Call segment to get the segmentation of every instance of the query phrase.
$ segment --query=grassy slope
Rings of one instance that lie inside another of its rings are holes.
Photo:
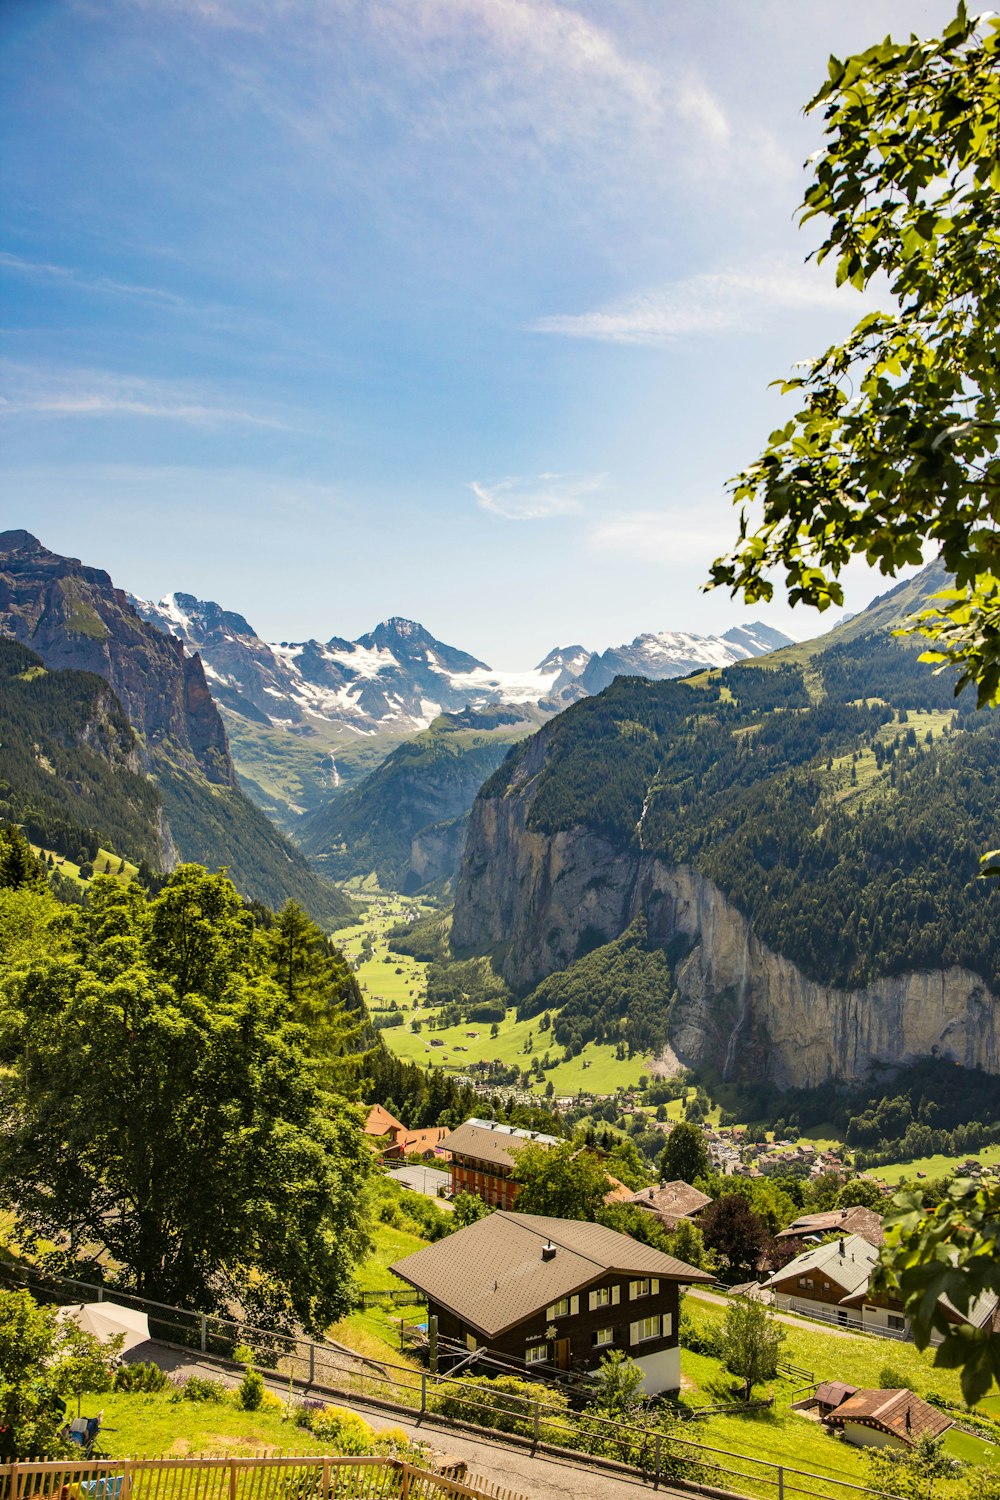
[[[823,1427],[789,1410],[801,1393],[798,1381],[778,1380],[754,1393],[773,1395],[775,1406],[766,1412],[714,1416],[692,1423],[687,1434],[696,1441],[767,1460],[863,1483],[865,1468],[859,1451],[829,1435]],[[892,1364],[919,1394],[936,1391],[950,1398],[961,1399],[956,1373],[934,1368],[930,1354],[922,1354],[913,1346],[870,1337],[845,1338],[806,1325],[785,1328],[784,1358],[811,1371],[814,1379],[841,1379],[862,1387],[879,1388],[881,1367]],[[693,1406],[712,1404],[732,1382],[714,1358],[682,1350],[683,1404]],[[721,1324],[725,1309],[687,1297],[684,1309],[698,1327]],[[958,1444],[969,1449],[960,1456],[1000,1468],[1000,1449],[976,1441]]]
[[[55,852],[32,843],[31,848],[35,854],[44,857],[52,853],[55,871],[79,885],[85,889],[89,888],[90,881],[81,878],[79,865]],[[94,866],[95,874],[106,874],[104,867],[106,862],[110,861],[110,872],[118,877],[118,872],[121,856],[99,847]],[[126,858],[124,871],[119,878],[125,881],[133,880],[137,873],[137,866]]]

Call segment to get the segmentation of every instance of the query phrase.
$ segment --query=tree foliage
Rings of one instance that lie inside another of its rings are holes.
[[[709,1158],[703,1130],[698,1124],[688,1121],[679,1121],[670,1129],[660,1160],[660,1176],[665,1182],[681,1180],[690,1185],[709,1172]]]
[[[64,1419],[65,1406],[58,1395],[53,1369],[65,1334],[61,1333],[53,1307],[39,1306],[26,1291],[5,1291],[0,1291],[0,1461],[7,1462],[30,1458],[54,1458],[66,1453],[68,1445],[59,1435]]]
[[[934,1355],[935,1365],[960,1369],[963,1397],[973,1406],[1000,1377],[1000,1334],[994,1331],[991,1318],[983,1328],[971,1322],[951,1322],[943,1298],[965,1316],[978,1307],[980,1313],[1000,1292],[1000,1185],[979,1185],[967,1179],[955,1180],[937,1205],[929,1208],[921,1191],[904,1191],[896,1196],[885,1221],[885,1243],[875,1282],[875,1288],[902,1300],[918,1347],[926,1348],[934,1335],[941,1338]]]
[[[520,1187],[515,1203],[516,1211],[577,1220],[594,1220],[603,1206],[604,1197],[610,1186],[604,1165],[598,1156],[570,1141],[563,1141],[552,1147],[528,1143],[517,1149],[513,1174]]]
[[[773,1315],[760,1301],[741,1295],[729,1302],[721,1331],[719,1351],[725,1369],[744,1382],[743,1399],[749,1402],[754,1386],[775,1377],[785,1332]]]
[[[963,3],[939,39],[883,42],[843,62],[831,57],[828,77],[808,108],[823,110],[825,137],[803,205],[802,223],[824,216],[827,232],[815,259],[835,259],[837,282],[863,289],[886,277],[893,310],[866,314],[843,343],[833,345],[781,388],[803,400],[798,412],[772,436],[764,453],[734,481],[734,500],[742,507],[739,546],[711,569],[711,586],[725,585],[751,602],[773,596],[769,572],[782,568],[790,599],[824,608],[843,601],[837,575],[856,554],[888,574],[919,561],[926,542],[937,548],[955,582],[920,619],[919,628],[936,643],[928,659],[961,668],[960,684],[975,683],[980,704],[1000,702],[1000,465],[1000,373],[995,355],[1000,307],[1000,20],[970,18]]]
[[[121,1280],[145,1296],[209,1308],[235,1301],[260,1318],[294,1320],[318,1332],[351,1305],[351,1265],[364,1244],[364,1184],[371,1164],[357,1112],[343,1099],[320,1088],[310,1067],[307,1035],[272,976],[268,945],[227,878],[182,865],[152,902],[136,887],[102,876],[95,879],[88,907],[75,912],[61,944],[6,972],[0,1026],[5,1053],[16,1060],[0,1112],[0,1201],[15,1214],[16,1234],[28,1248],[56,1242],[50,1261],[75,1264],[85,1253],[122,1267]]]
[[[742,1194],[734,1192],[719,1197],[706,1207],[700,1216],[699,1223],[705,1245],[725,1258],[732,1270],[748,1274],[754,1270],[771,1237],[765,1220],[755,1212]]]

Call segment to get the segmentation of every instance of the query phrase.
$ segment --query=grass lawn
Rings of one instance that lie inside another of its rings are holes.
[[[423,1315],[420,1308],[412,1307],[397,1309],[377,1306],[354,1311],[328,1330],[329,1337],[367,1356],[417,1368],[399,1349],[399,1316],[412,1320]],[[378,1222],[372,1227],[373,1247],[371,1255],[355,1269],[355,1285],[362,1291],[406,1289],[407,1285],[387,1269],[391,1263],[424,1247],[427,1242],[415,1234]]]
[[[904,1376],[909,1386],[919,1395],[937,1392],[950,1399],[962,1401],[957,1372],[933,1366],[933,1354],[919,1352],[914,1345],[865,1335],[843,1337],[802,1320],[800,1326],[783,1325],[786,1336],[781,1357],[810,1371],[814,1380],[843,1380],[861,1387],[878,1388],[880,1368],[889,1364]],[[722,1323],[725,1308],[686,1296],[683,1306],[697,1326]]]
[[[104,1409],[104,1420],[100,1437],[100,1449],[112,1457],[141,1456],[244,1456],[282,1452],[294,1454],[320,1453],[329,1447],[271,1408],[247,1413],[227,1403],[171,1401],[169,1391],[152,1394],[112,1393],[83,1397],[84,1414]]]
[[[122,862],[122,856],[99,847],[93,867],[95,874],[109,873],[118,876],[123,881],[131,881],[138,873],[138,866],[125,858],[123,870],[119,876],[119,868]],[[54,863],[54,869],[60,874],[85,888],[89,888],[90,880],[80,877],[80,866],[73,861],[41,846],[30,844],[35,854],[45,858],[51,853]]]

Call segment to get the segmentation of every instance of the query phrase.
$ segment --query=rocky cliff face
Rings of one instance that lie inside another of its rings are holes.
[[[712,1064],[728,1077],[767,1078],[782,1087],[816,1085],[831,1079],[860,1079],[873,1062],[900,1064],[934,1054],[993,1073],[1000,1073],[1000,1003],[978,976],[960,968],[896,975],[850,991],[810,981],[789,961],[757,938],[748,922],[715,885],[690,866],[669,866],[654,855],[619,851],[591,830],[576,828],[548,835],[526,827],[533,779],[544,764],[545,732],[532,742],[507,795],[479,799],[473,809],[457,895],[451,941],[458,952],[492,952],[507,983],[523,992],[594,945],[615,939],[640,912],[646,914],[650,938],[675,953],[677,994],[670,1020],[670,1045],[685,1065]]]
[[[188,760],[213,784],[235,789],[237,782],[222,721],[210,693],[199,656],[187,656],[181,641],[165,636],[140,618],[106,572],[52,553],[27,531],[0,532],[0,631],[36,651],[50,669],[68,668],[93,672],[107,680],[141,739],[146,770],[161,750],[173,762]]]

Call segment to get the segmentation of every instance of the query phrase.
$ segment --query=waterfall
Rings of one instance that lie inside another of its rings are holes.
[[[750,930],[749,923],[745,924],[742,970],[738,988],[738,1012],[737,1019],[729,1038],[726,1056],[722,1072],[722,1082],[729,1081],[730,1068],[734,1062],[737,1044],[748,1015],[750,999],[750,980],[749,976],[750,958],[749,952],[750,940]]]

